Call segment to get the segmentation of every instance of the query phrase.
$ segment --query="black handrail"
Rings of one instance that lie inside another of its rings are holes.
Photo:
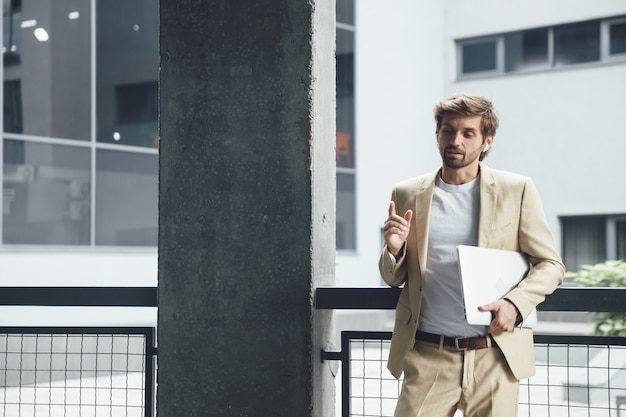
[[[537,306],[538,311],[579,312],[626,312],[626,288],[620,287],[560,287],[542,303]],[[315,300],[314,304],[316,309],[395,309],[401,289],[384,287],[360,288],[332,287],[318,287],[315,292]]]
[[[112,307],[157,307],[157,287],[151,287],[0,287],[0,305],[7,306],[87,306]]]

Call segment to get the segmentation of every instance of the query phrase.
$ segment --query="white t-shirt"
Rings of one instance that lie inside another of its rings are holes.
[[[465,337],[485,335],[485,326],[470,326],[465,319],[461,280],[458,269],[458,256],[456,252],[456,245],[477,245],[478,237],[478,224],[480,205],[480,182],[479,177],[463,185],[449,185],[438,176],[436,183],[431,209],[430,217],[427,260],[423,286],[423,298],[420,316],[420,329],[426,332],[455,337]]]

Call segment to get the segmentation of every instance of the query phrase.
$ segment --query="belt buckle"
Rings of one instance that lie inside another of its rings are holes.
[[[463,339],[467,339],[463,337],[455,337],[454,340],[454,346],[456,350],[463,351],[467,350],[467,347],[460,347],[459,344],[459,340]]]

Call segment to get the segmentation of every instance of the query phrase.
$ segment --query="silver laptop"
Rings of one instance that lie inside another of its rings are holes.
[[[520,252],[461,245],[457,247],[459,263],[459,269],[462,282],[466,319],[469,324],[476,325],[489,325],[492,320],[491,312],[482,312],[478,310],[478,306],[488,304],[501,298],[519,283],[528,273],[530,266],[525,255]],[[525,327],[535,327],[537,323],[537,314],[535,308],[521,325]]]

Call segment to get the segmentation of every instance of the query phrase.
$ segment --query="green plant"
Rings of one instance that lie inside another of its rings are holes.
[[[622,260],[615,260],[593,265],[582,265],[577,272],[567,272],[565,278],[571,278],[578,286],[591,287],[626,287],[626,263]],[[598,335],[611,336],[626,336],[626,312],[608,313],[599,312],[592,321],[595,325],[595,333]]]

